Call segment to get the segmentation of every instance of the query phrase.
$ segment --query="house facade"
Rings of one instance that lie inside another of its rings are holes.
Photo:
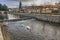
[[[56,5],[41,5],[39,6],[31,6],[25,7],[24,12],[33,13],[51,13],[59,10],[59,7]]]

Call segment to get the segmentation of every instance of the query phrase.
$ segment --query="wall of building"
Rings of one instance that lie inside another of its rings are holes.
[[[57,10],[58,11],[59,10],[59,6],[55,5],[42,5],[38,6],[30,6],[24,8],[29,10],[25,10],[25,11],[30,12],[34,12],[41,13],[39,12],[44,13],[52,13],[52,11]]]

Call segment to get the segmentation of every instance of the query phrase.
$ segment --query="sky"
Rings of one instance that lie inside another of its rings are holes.
[[[44,5],[49,3],[50,4],[54,4],[55,2],[59,2],[59,0],[22,0],[22,4],[24,5],[21,6],[28,6],[35,5],[39,5],[44,4]],[[20,6],[18,6],[19,4],[19,0],[0,0],[1,5],[2,4],[6,4],[9,8],[15,8]]]

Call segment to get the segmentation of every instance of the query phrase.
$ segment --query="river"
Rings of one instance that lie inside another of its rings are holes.
[[[39,21],[35,19],[26,19],[28,20],[24,20],[12,22],[4,22],[4,24],[8,26],[7,29],[7,31],[11,40],[60,40],[60,24],[52,23],[43,21]],[[9,19],[15,19],[17,18],[13,16],[12,16],[9,14]],[[10,17],[11,17],[12,18],[10,18]]]

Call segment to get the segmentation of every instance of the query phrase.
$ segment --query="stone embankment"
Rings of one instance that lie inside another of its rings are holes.
[[[0,25],[0,40],[9,40],[8,34],[6,30],[6,27],[8,26],[1,24]]]
[[[60,15],[57,15],[51,14],[52,15],[48,14],[40,14],[36,13],[38,14],[30,13],[32,14],[27,13],[23,14],[25,13],[18,14],[20,13],[17,13],[18,16],[23,17],[32,17],[37,19],[40,20],[52,22],[60,23]]]

